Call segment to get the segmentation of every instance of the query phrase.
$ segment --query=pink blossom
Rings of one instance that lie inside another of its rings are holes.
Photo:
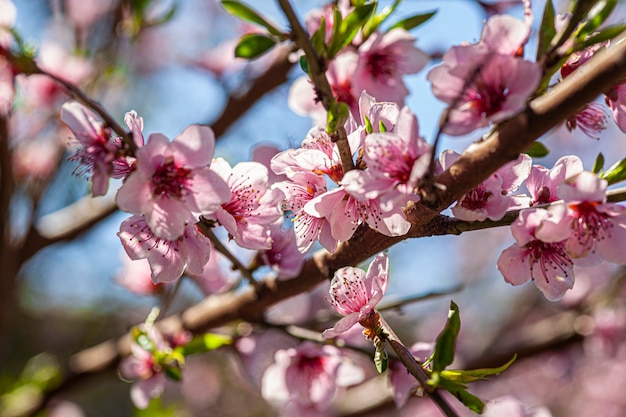
[[[493,400],[486,404],[484,416],[487,417],[553,417],[549,410],[544,407],[538,407],[533,409],[529,409],[516,399],[512,397],[502,397]]]
[[[318,411],[322,411],[328,409],[339,388],[355,384],[363,380],[363,372],[344,358],[336,347],[328,345],[321,346],[307,340],[295,348],[277,350],[275,357],[275,362],[266,369],[262,379],[262,394],[265,399],[283,408],[288,407],[292,410],[302,408],[312,408]]]
[[[125,254],[122,255],[122,269],[116,274],[115,279],[116,282],[127,290],[140,295],[155,295],[161,293],[165,287],[163,283],[155,284],[152,280],[152,274],[149,262],[147,259],[132,260]]]
[[[290,172],[290,180],[277,183],[273,187],[280,189],[285,195],[282,205],[283,210],[292,212],[294,216],[293,220],[294,224],[294,230],[296,237],[296,245],[301,253],[306,253],[317,240],[330,252],[334,252],[337,246],[337,240],[332,237],[330,225],[326,219],[310,215],[303,210],[304,206],[315,197],[326,191],[326,184],[324,178],[320,176],[309,172],[304,171],[302,172]]]
[[[188,225],[183,229],[183,234],[173,240],[169,240],[156,236],[142,217],[135,215],[122,222],[118,235],[129,257],[134,260],[147,258],[152,272],[152,279],[155,284],[170,282],[179,278],[186,269],[191,273],[197,275],[202,274],[204,266],[209,260],[211,247],[208,239],[200,233],[195,224]]]
[[[134,339],[131,343],[131,355],[120,364],[120,373],[123,378],[129,380],[136,380],[131,389],[131,399],[136,407],[140,409],[144,409],[148,407],[150,400],[161,396],[164,390],[166,379],[164,371],[159,362],[158,355],[163,352],[171,351],[171,347],[167,344],[159,331],[153,326],[146,326],[144,332],[147,339],[141,347]]]
[[[264,165],[268,170],[268,179],[270,184],[274,184],[274,183],[287,180],[286,175],[282,174],[276,174],[271,168],[271,160],[281,151],[273,145],[261,145],[255,147],[252,151],[252,161],[258,162]]]
[[[13,40],[13,35],[9,29],[13,27],[15,23],[17,16],[17,10],[12,0],[0,0],[0,47],[9,49],[10,45]]]
[[[341,268],[335,273],[330,285],[329,300],[336,311],[345,316],[336,323],[334,327],[323,332],[323,337],[328,338],[335,337],[345,332],[359,322],[367,318],[375,312],[374,308],[381,300],[387,288],[389,263],[386,253],[380,253],[374,259],[369,266],[367,273],[360,268],[348,267]]]
[[[626,133],[626,81],[622,81],[614,86],[607,94],[605,98],[607,104],[611,110],[614,120],[621,131]]]
[[[118,0],[65,0],[65,8],[67,16],[79,30],[84,30],[95,24],[100,17],[110,12],[115,6]]]
[[[462,220],[471,221],[483,221],[488,218],[494,220],[501,219],[509,209],[521,206],[527,199],[520,196],[510,195],[510,193],[516,191],[528,176],[531,169],[532,160],[527,154],[520,154],[516,160],[504,165],[483,182],[463,196],[452,209],[454,216]],[[443,169],[448,169],[460,156],[454,152],[448,150],[440,155],[440,162]]]
[[[292,278],[297,276],[301,271],[304,264],[304,258],[297,245],[295,231],[292,229],[283,229],[279,224],[275,224],[270,227],[270,234],[272,245],[270,249],[259,252],[259,257],[264,264],[272,268],[277,274],[277,278],[281,280]]]
[[[346,130],[350,133],[356,131],[360,125],[365,127],[362,134],[385,132],[393,133],[400,114],[400,108],[398,104],[394,102],[377,101],[374,97],[363,91],[359,99],[359,108],[360,120],[354,120],[354,126],[349,126],[350,120],[346,125]]]
[[[283,195],[279,190],[270,190],[268,182],[268,171],[265,166],[257,162],[244,162],[231,167],[223,158],[217,158],[213,163],[212,168],[228,185],[231,191],[230,201],[226,202],[212,214],[205,217],[219,221],[228,231],[231,236],[240,246],[250,249],[271,249],[271,241],[269,230],[271,224],[282,218],[282,214],[278,207]]]
[[[571,256],[577,260],[577,264],[584,265],[591,265],[599,263],[601,259],[614,263],[622,264],[626,262],[626,207],[613,203],[606,203],[607,181],[588,171],[584,171],[564,182],[559,189],[558,195],[564,200],[568,207],[570,215],[573,219],[571,223],[572,234],[567,243],[567,249]]]
[[[430,161],[430,146],[419,136],[417,119],[407,108],[403,108],[398,117],[394,133],[373,133],[365,137],[363,160],[367,165],[367,170],[354,170],[347,173],[342,182],[347,192],[361,200],[370,199],[379,199],[382,211],[389,211],[398,206],[403,207],[410,201],[417,201],[420,197],[414,192],[418,182],[427,169]]]
[[[7,116],[12,106],[15,92],[14,85],[14,73],[12,65],[0,54],[0,116]]]
[[[550,210],[538,209],[521,210],[519,217],[511,226],[512,233],[517,242],[503,251],[497,262],[497,266],[507,282],[515,286],[523,284],[531,280],[549,301],[557,301],[561,299],[567,290],[572,288],[574,283],[573,262],[566,250],[565,243],[569,235],[569,220],[564,205],[555,205]]]
[[[40,52],[37,58],[37,62],[42,69],[72,84],[79,85],[85,81],[92,73],[93,69],[91,63],[83,57],[70,54],[61,45],[54,43],[45,43],[41,45]],[[49,107],[53,105],[58,98],[65,95],[65,90],[55,81],[46,75],[34,74],[20,79],[20,86],[23,91],[27,105],[32,107],[45,106]]]
[[[607,111],[598,103],[588,103],[581,108],[575,115],[566,120],[566,126],[569,131],[579,128],[584,133],[588,136],[593,139],[599,140],[599,134],[607,128],[608,115]]]
[[[531,198],[530,199],[529,206],[551,203],[560,199],[557,195],[558,188],[565,180],[574,176],[583,171],[583,164],[579,157],[575,156],[564,156],[555,163],[553,168],[549,170],[543,166],[537,165],[532,166],[528,177],[525,182]]]
[[[109,177],[120,178],[130,171],[130,167],[124,155],[124,147],[119,138],[111,140],[111,130],[104,125],[93,112],[78,102],[70,101],[62,105],[61,118],[72,131],[81,146],[70,159],[80,163],[74,172],[75,174],[89,176],[92,183],[91,190],[94,196],[105,195],[108,189]]]
[[[233,288],[239,279],[240,275],[239,271],[232,269],[232,263],[228,260],[220,253],[215,250],[212,243],[208,241],[210,248],[210,256],[208,261],[204,266],[202,272],[199,274],[187,270],[187,274],[193,279],[200,289],[205,295],[218,294],[223,293]],[[227,248],[245,263],[247,261],[243,259],[236,252],[238,248],[231,242],[224,242]]]
[[[385,33],[375,32],[359,47],[359,59],[352,83],[354,92],[360,95],[363,90],[380,101],[396,102],[402,104],[409,91],[403,81],[402,77],[407,74],[413,74],[419,72],[429,62],[429,56],[414,46],[415,38],[404,29],[396,28]]]
[[[146,146],[139,148],[136,153],[137,167],[127,178],[117,195],[118,206],[123,210],[146,217],[146,221],[155,236],[170,241],[174,241],[183,234],[186,225],[196,222],[200,215],[210,215],[221,208],[221,204],[228,202],[231,195],[228,185],[214,172],[209,167],[213,155],[215,139],[211,128],[194,125],[187,128],[171,142],[162,134],[152,134]]]
[[[507,55],[501,55],[487,50],[477,45],[452,47],[444,56],[442,64],[432,69],[427,78],[431,82],[434,95],[445,103],[458,103],[449,113],[449,119],[444,129],[445,133],[455,136],[466,134],[477,128],[487,126],[491,123],[501,123],[524,109],[528,99],[538,86],[541,78],[541,67],[536,63],[526,61]]]
[[[304,211],[313,216],[327,219],[330,225],[333,238],[341,242],[349,240],[359,225],[366,223],[378,232],[387,236],[402,236],[409,231],[411,224],[406,218],[401,206],[393,205],[385,211],[377,199],[368,199],[361,201],[347,193],[343,186],[317,196],[305,205]]]
[[[359,57],[356,52],[351,49],[345,49],[342,53],[338,54],[329,64],[326,74],[333,93],[337,101],[345,103],[349,106],[354,117],[358,114],[358,98],[361,92],[356,90],[353,86],[352,82],[357,66]],[[325,124],[326,112],[319,100],[308,76],[303,76],[294,81],[289,92],[288,105],[295,113],[306,116],[311,116],[316,124]]]
[[[509,15],[498,15],[490,17],[483,29],[479,45],[485,46],[488,50],[504,55],[519,56],[523,53],[522,47],[527,43],[531,31],[532,13],[530,6],[525,9],[531,15],[527,15],[525,21],[522,21]]]

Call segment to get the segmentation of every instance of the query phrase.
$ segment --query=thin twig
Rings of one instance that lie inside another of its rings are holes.
[[[446,417],[458,417],[456,411],[450,406],[446,400],[437,389],[432,389],[428,384],[429,377],[423,368],[395,334],[392,329],[381,316],[380,321],[384,331],[384,336],[400,360],[410,373],[415,377],[429,397],[436,403]]]
[[[237,259],[221,242],[213,232],[210,226],[209,226],[203,221],[197,222],[197,224],[202,232],[212,243],[217,251],[223,254],[232,263],[234,268],[240,271],[243,275],[257,291],[261,291],[261,286],[258,281],[255,280],[250,270]]]
[[[335,98],[331,87],[325,74],[325,68],[307,33],[301,24],[292,7],[288,0],[277,0],[292,28],[295,43],[304,51],[312,80],[315,88],[321,99],[322,104],[326,110],[337,114],[338,104]],[[330,137],[337,145],[341,160],[343,171],[345,173],[355,168],[352,158],[352,154],[347,137],[347,134],[343,125],[338,125],[335,132],[329,132]]]

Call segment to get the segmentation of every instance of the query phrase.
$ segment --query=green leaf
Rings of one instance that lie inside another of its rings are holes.
[[[503,365],[496,368],[487,368],[471,370],[442,370],[440,373],[440,379],[443,379],[457,383],[464,384],[484,379],[485,377],[499,374],[505,371],[516,360],[517,356],[515,354],[513,358]]]
[[[324,17],[320,17],[320,26],[316,32],[315,32],[311,38],[311,42],[313,47],[320,57],[324,58],[327,57],[326,32],[326,23]]]
[[[432,367],[433,372],[438,372],[444,369],[453,362],[454,358],[456,339],[460,330],[461,325],[460,320],[458,307],[452,300],[448,314],[448,319],[444,328],[437,338],[435,349],[433,354]]]
[[[258,57],[271,49],[275,45],[275,41],[265,35],[259,34],[247,34],[243,35],[235,49],[235,56],[237,57],[251,59]]]
[[[231,336],[209,333],[196,336],[187,344],[179,348],[181,350],[181,354],[186,356],[192,354],[214,350],[226,345],[232,344],[233,340]]]
[[[602,153],[599,153],[596,158],[592,169],[592,172],[596,174],[600,173],[603,169],[605,160],[604,161],[604,157]]]
[[[617,4],[617,0],[605,0],[597,2],[591,11],[597,11],[593,16],[587,16],[587,20],[578,33],[577,38],[582,40],[592,33],[604,23],[604,22],[613,11]],[[604,3],[604,7],[599,7],[597,6]]]
[[[548,0],[545,5],[541,24],[539,30],[538,38],[539,38],[536,60],[538,63],[548,49],[556,34],[555,23],[555,9],[552,0]]]
[[[331,109],[328,111],[327,122],[327,132],[335,132],[339,126],[343,126],[348,119],[350,114],[350,110],[347,104],[342,102],[338,102],[336,108],[337,109]]]
[[[364,113],[363,117],[367,134],[369,134],[373,133],[373,127],[369,118]],[[382,121],[381,122],[382,124]]]
[[[614,164],[604,173],[600,174],[600,178],[606,179],[608,181],[608,185],[614,184],[618,182],[626,180],[626,158],[619,161]]]
[[[438,386],[443,389],[449,392],[453,395],[469,409],[475,413],[482,414],[485,405],[483,401],[479,398],[468,392],[467,388],[464,384],[448,380],[442,379],[441,380]]]
[[[377,371],[382,374],[383,373],[387,370],[388,366],[388,355],[385,349],[383,348],[378,348],[377,346],[374,357],[374,361]]]
[[[595,44],[610,40],[614,38],[619,35],[626,30],[626,24],[620,24],[608,26],[592,35],[583,41],[577,42],[573,48],[573,52],[579,51],[584,49]]]
[[[180,368],[178,367],[169,367],[164,369],[166,377],[170,379],[178,382],[182,380],[182,372]]]
[[[227,12],[244,20],[264,27],[272,34],[276,36],[281,36],[284,34],[279,29],[263,17],[257,12],[248,6],[237,1],[231,0],[222,0],[222,5]]]
[[[438,12],[435,9],[434,11],[422,14],[412,16],[399,21],[392,26],[391,29],[398,28],[402,28],[408,31],[413,29],[421,25],[426,22],[434,16]]]
[[[335,26],[331,43],[328,49],[328,57],[331,59],[346,46],[350,44],[358,32],[361,27],[363,27],[375,9],[375,3],[358,6],[347,16],[344,19],[337,22],[337,17],[335,17]]]
[[[525,153],[529,155],[530,157],[535,158],[540,158],[544,157],[549,154],[549,151],[547,147],[543,144],[539,142],[535,141],[526,149]]]
[[[366,40],[382,23],[388,19],[390,15],[394,12],[401,0],[397,0],[391,5],[386,7],[379,13],[374,13],[369,19],[366,23],[363,28],[363,36]]]
[[[307,74],[309,73],[309,69],[307,60],[305,55],[302,55],[299,60],[299,63],[302,70]]]

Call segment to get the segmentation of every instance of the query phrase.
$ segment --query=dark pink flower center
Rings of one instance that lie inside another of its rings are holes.
[[[387,78],[394,76],[397,72],[397,64],[395,56],[383,50],[379,50],[368,54],[366,64],[368,72],[375,80]]]
[[[156,169],[152,177],[152,191],[154,196],[175,197],[173,198],[181,199],[189,184],[191,176],[191,170],[189,169],[177,166],[173,159],[168,159]]]
[[[610,229],[614,226],[609,216],[596,210],[597,202],[584,202],[577,204],[572,204],[569,206],[574,212],[575,219],[572,225],[576,239],[581,246],[588,249],[592,248],[595,241],[603,240],[611,237]]]
[[[476,210],[483,209],[486,205],[489,198],[494,194],[485,189],[482,185],[480,185],[473,189],[466,194],[460,204],[464,208],[470,210]]]
[[[487,83],[479,79],[465,91],[463,101],[469,103],[471,107],[477,113],[483,117],[489,117],[501,110],[503,105],[506,101],[509,94],[509,88],[502,84]]]
[[[539,267],[541,275],[545,278],[546,282],[550,282],[549,276],[557,276],[568,277],[573,266],[573,263],[566,251],[564,242],[548,243],[538,240],[533,240],[525,246],[529,253],[531,266],[531,276],[534,278],[533,272],[535,267]]]
[[[240,178],[240,182],[231,186],[231,200],[227,203],[222,205],[223,209],[225,210],[233,216],[237,222],[244,222],[245,218],[252,216],[254,211],[259,207],[260,190],[254,188],[252,184],[244,182],[248,178]]]

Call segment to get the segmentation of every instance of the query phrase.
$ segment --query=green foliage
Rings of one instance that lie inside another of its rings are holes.
[[[235,56],[237,57],[251,59],[258,57],[265,53],[275,46],[276,42],[272,39],[265,35],[259,34],[245,34],[240,40],[235,49]]]
[[[607,180],[609,185],[610,185],[626,180],[626,157],[613,165],[605,172],[599,175],[600,177]]]
[[[396,8],[399,4],[401,0],[397,0],[391,5],[386,7],[379,13],[373,13],[369,20],[366,23],[363,28],[363,35],[366,40],[373,32],[377,30],[380,25],[394,12]]]
[[[602,153],[599,153],[596,158],[593,165],[592,172],[596,174],[600,173],[603,170],[604,166],[604,161],[605,163],[604,157]]]
[[[185,356],[192,354],[215,350],[221,347],[232,344],[233,340],[232,337],[225,335],[210,333],[206,333],[206,334],[195,336],[190,342],[185,345],[180,347],[181,354]]]
[[[536,59],[538,62],[544,56],[552,42],[556,34],[555,23],[555,9],[552,0],[547,0],[545,5],[542,19],[538,35],[538,45]]]
[[[375,351],[374,360],[375,365],[378,372],[382,374],[387,370],[388,366],[388,355],[385,349],[381,346],[377,346]]]
[[[333,35],[328,48],[328,58],[331,59],[344,48],[351,43],[358,32],[365,24],[375,10],[376,3],[365,4],[355,7],[351,13],[343,19],[337,8],[334,12],[334,20]]]
[[[603,0],[595,3],[603,7],[593,7],[587,16],[585,22],[582,26],[577,37],[583,39],[592,33],[601,26],[613,11],[617,4],[617,0]],[[590,13],[595,12],[595,15]]]
[[[444,369],[453,362],[454,358],[456,339],[460,330],[460,320],[458,306],[452,301],[451,301],[446,324],[443,330],[438,336],[433,354],[431,366],[433,371],[437,373]]]
[[[391,28],[402,28],[408,31],[413,29],[421,25],[431,19],[437,12],[436,10],[431,12],[415,15],[401,20],[394,24]]]
[[[277,27],[259,14],[259,13],[248,6],[238,1],[230,0],[222,0],[222,5],[227,12],[246,21],[259,25],[267,29],[270,34],[281,37],[283,34]]]
[[[161,398],[153,398],[146,409],[135,409],[134,417],[176,417],[182,415],[175,404],[173,405],[165,406],[162,402]]]
[[[587,38],[575,44],[573,52],[579,51],[596,44],[610,40],[614,38],[619,35],[626,30],[626,24],[620,24],[608,26],[595,33],[591,35]]]
[[[541,158],[547,156],[549,153],[549,149],[543,144],[539,142],[535,141],[527,148],[525,153],[529,155],[530,157],[535,158]]]
[[[344,126],[350,115],[350,110],[347,104],[342,102],[337,102],[335,108],[329,109],[327,117],[327,133],[336,132],[340,126]]]

